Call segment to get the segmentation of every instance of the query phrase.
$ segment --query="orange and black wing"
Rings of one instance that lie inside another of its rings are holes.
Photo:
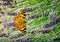
[[[26,16],[23,12],[21,13],[14,18],[14,27],[15,27],[24,34],[26,34]]]

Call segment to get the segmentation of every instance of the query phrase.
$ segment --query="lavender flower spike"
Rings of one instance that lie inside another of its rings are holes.
[[[15,22],[11,22],[9,23],[2,24],[5,26],[3,27],[13,27],[14,23]]]

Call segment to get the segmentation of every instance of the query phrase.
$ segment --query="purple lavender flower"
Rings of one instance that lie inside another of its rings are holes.
[[[22,42],[28,42],[29,40],[29,38],[26,38],[22,39]]]
[[[13,27],[14,23],[15,22],[10,22],[12,23],[6,23],[5,22],[4,27]]]
[[[10,25],[8,26],[13,26],[14,24],[14,22],[12,22],[8,24]]]
[[[8,23],[2,24],[4,25],[4,27],[8,27]]]

